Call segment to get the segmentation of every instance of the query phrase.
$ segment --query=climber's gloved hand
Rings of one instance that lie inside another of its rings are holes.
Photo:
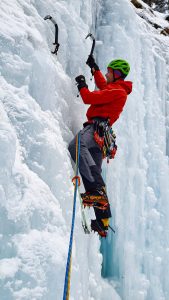
[[[78,90],[80,91],[80,89],[84,87],[88,88],[88,85],[86,84],[85,77],[82,75],[80,75],[75,78],[75,79],[77,83]]]
[[[90,54],[88,57],[87,62],[86,60],[86,64],[91,68],[92,75],[93,74],[93,70],[94,71],[99,70],[99,68],[95,61],[94,57],[92,57],[94,56]],[[93,69],[94,67],[94,70]]]

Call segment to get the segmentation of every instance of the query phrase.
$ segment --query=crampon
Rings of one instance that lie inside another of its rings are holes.
[[[91,220],[91,230],[98,233],[101,237],[106,237],[107,235],[107,233],[108,227],[105,227],[102,221],[100,220]]]
[[[94,207],[101,210],[106,210],[108,208],[109,204],[108,199],[106,194],[101,191],[97,191],[92,193],[91,192],[87,192],[83,194],[81,194],[82,202],[85,208],[86,207]]]

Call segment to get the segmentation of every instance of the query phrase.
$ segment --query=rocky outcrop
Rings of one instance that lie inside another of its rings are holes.
[[[156,29],[159,31],[157,32],[166,36],[169,36],[169,27],[164,25],[167,25],[167,22],[165,21],[169,21],[169,15],[163,19],[164,18],[158,18],[153,9],[147,4],[143,3],[143,1],[137,0],[130,0],[136,9],[136,13],[148,23]]]

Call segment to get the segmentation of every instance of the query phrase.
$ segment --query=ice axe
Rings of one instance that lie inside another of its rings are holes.
[[[85,39],[87,39],[89,36],[92,40],[93,41],[91,50],[90,55],[93,55],[94,50],[95,46],[95,38],[94,37],[90,32],[86,37]]]
[[[55,42],[52,44],[56,46],[55,47],[54,51],[51,51],[52,54],[56,54],[56,56],[60,45],[58,42],[58,26],[56,22],[53,18],[54,17],[52,17],[49,15],[48,15],[44,17],[44,20],[52,20],[50,21],[54,24],[55,28]]]
[[[90,33],[86,36],[85,40],[86,39],[89,37],[91,38],[93,42],[92,41],[92,45],[91,50],[89,55],[93,55],[94,50],[95,46],[95,40],[94,36]],[[77,94],[77,97],[79,97],[79,94]],[[92,81],[92,78],[91,79]]]
[[[89,37],[91,38],[93,42],[92,43],[91,51],[90,52],[89,57],[91,55],[92,56],[94,51],[95,45],[95,40],[94,36],[90,33],[86,36],[85,40],[86,39]],[[89,79],[92,80],[92,79],[93,78]],[[93,74],[92,75],[93,77]]]

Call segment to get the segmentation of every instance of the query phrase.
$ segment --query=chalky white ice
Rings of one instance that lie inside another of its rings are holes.
[[[169,300],[169,201],[169,171],[168,164],[169,144],[169,93],[168,88],[169,66],[169,38],[162,35],[137,14],[130,1],[126,0],[61,0],[1,0],[0,9],[0,189],[0,300],[62,300],[73,201],[73,189],[71,181],[73,171],[67,147],[69,142],[80,129],[86,119],[85,115],[87,107],[77,95],[74,77],[80,74],[84,74],[91,90],[94,89],[94,83],[90,81],[91,73],[85,62],[90,51],[91,41],[84,38],[91,31],[98,41],[96,46],[95,57],[102,71],[106,73],[106,66],[111,59],[120,57],[129,61],[131,68],[129,80],[133,81],[133,92],[129,97],[121,117],[114,126],[117,137],[118,151],[115,159],[109,165],[103,164],[103,175],[106,182],[113,215],[111,222],[116,231],[115,235],[110,232],[106,241],[101,242],[96,234],[85,235],[81,226],[80,206],[78,200],[75,229],[70,300]],[[54,40],[54,27],[50,21],[44,21],[44,16],[52,14],[59,27],[59,40],[60,46],[57,58],[51,54],[52,44]],[[161,24],[165,23],[163,16],[159,13],[154,16]]]

